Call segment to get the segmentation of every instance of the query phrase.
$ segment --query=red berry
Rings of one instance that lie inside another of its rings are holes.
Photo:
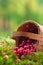
[[[19,54],[23,53],[22,52],[22,50],[18,49],[17,52]]]
[[[34,49],[31,49],[31,52],[34,52]]]
[[[17,52],[18,48],[18,47],[16,47],[15,49]]]
[[[30,40],[28,38],[27,43],[30,43]]]
[[[30,50],[30,54],[33,54],[35,52],[31,52]]]
[[[17,51],[15,49],[14,53],[17,54]]]
[[[24,41],[23,39],[22,43],[26,42]]]
[[[26,49],[25,51],[24,49],[24,53],[28,54],[29,50],[30,49]]]
[[[24,48],[25,49],[27,49],[29,47],[25,45]]]
[[[20,50],[23,51],[24,50],[23,47],[20,47]]]
[[[32,45],[34,44],[33,42]]]
[[[27,51],[28,55],[30,52],[29,48]]]

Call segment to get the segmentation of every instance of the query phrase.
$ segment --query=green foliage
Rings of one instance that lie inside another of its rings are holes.
[[[0,65],[3,65],[4,61],[4,60],[3,56],[0,56]]]
[[[36,53],[31,55],[27,55],[24,59],[21,59],[20,63],[15,63],[18,65],[43,65],[43,52],[36,52]]]
[[[0,40],[2,46],[0,46],[0,65],[43,65],[43,52],[37,52],[33,54],[29,55],[31,54],[26,55],[23,59],[22,57],[19,62],[17,61],[18,57],[18,56],[15,55],[14,50],[10,50],[14,48],[15,48],[15,41],[9,38],[5,38],[5,39]],[[5,55],[9,56],[8,57],[8,59],[6,59]],[[7,43],[8,43],[8,44],[7,45]]]
[[[6,8],[8,5],[8,0],[1,0],[1,6],[2,8]]]

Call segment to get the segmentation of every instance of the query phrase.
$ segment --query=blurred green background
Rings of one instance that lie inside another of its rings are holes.
[[[0,0],[0,39],[2,37],[11,36],[12,32],[18,30],[16,29],[20,26],[19,25],[28,20],[33,20],[37,22],[42,25],[43,25],[43,0]]]

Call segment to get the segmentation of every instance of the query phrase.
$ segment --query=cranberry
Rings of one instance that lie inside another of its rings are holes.
[[[34,52],[36,50],[32,49],[31,48],[31,52]]]
[[[17,51],[15,49],[14,53],[17,54]]]
[[[24,48],[25,49],[27,49],[29,47],[25,45]]]
[[[24,50],[23,47],[20,47],[20,50],[23,51]]]
[[[16,47],[15,49],[17,52],[18,48],[18,47]]]
[[[18,46],[21,47],[25,45],[25,41],[22,41],[20,45]]]
[[[24,49],[24,53],[28,53],[28,49]]]
[[[27,43],[30,43],[30,40],[28,38]]]

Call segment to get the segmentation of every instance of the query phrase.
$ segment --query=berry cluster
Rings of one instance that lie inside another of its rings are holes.
[[[20,57],[24,55],[24,56],[28,54],[33,54],[35,51],[35,46],[36,42],[32,42],[29,38],[28,40],[20,40],[20,44],[18,45],[19,46],[15,48],[14,51],[15,54]]]

